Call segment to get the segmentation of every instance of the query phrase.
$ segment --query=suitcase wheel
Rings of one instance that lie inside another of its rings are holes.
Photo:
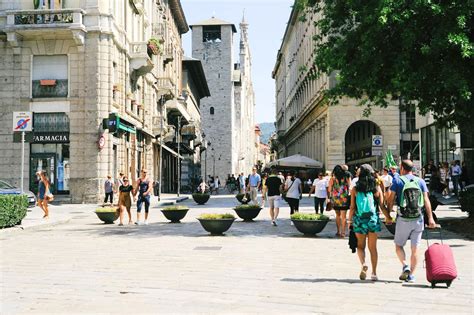
[[[446,282],[447,287],[449,288],[452,282],[452,280],[450,280]]]
[[[431,281],[431,288],[435,288],[436,284],[437,283],[433,281],[432,283]]]

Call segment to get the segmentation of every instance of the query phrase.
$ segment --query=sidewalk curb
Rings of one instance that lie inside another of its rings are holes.
[[[189,199],[189,197],[185,196],[181,197],[180,197],[175,200],[170,200],[162,201],[158,202],[157,207],[170,206],[172,206],[178,203],[184,202],[185,201]]]
[[[66,219],[57,220],[57,221],[40,224],[29,226],[23,226],[21,225],[8,228],[0,230],[0,234],[3,233],[15,233],[12,231],[30,231],[39,229],[44,228],[52,227],[70,222],[72,218],[64,218]]]

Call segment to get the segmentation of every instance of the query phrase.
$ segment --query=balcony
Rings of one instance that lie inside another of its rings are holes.
[[[171,99],[173,100],[170,100],[165,103],[166,109],[168,114],[172,116],[182,116],[188,123],[191,119],[191,117],[187,110],[186,106],[180,101],[176,99]]]
[[[131,71],[134,75],[136,77],[142,76],[148,73],[153,69],[154,65],[147,52],[148,47],[147,46],[147,42],[135,42],[130,44],[130,63]]]
[[[162,127],[161,115],[158,114],[152,118],[152,132],[155,137],[162,134],[163,133],[162,131],[168,130],[164,128],[166,128],[165,121],[163,121],[163,130]]]
[[[48,36],[54,33],[55,38],[73,38],[78,46],[84,45],[84,38],[86,31],[83,21],[84,10],[80,9],[61,9],[57,10],[24,10],[6,11],[7,23],[5,29],[5,33],[7,33],[7,39],[11,46],[15,47],[19,46],[19,41],[23,38],[36,38],[44,36]]]
[[[167,26],[165,23],[159,22],[157,22],[152,24],[152,35],[157,38],[164,41],[166,37],[166,32]]]
[[[64,80],[32,80],[32,98],[47,98],[64,97],[68,97],[68,79]]]
[[[173,81],[170,77],[162,77],[160,78],[156,78],[155,86],[159,91],[161,95],[170,94],[171,94],[173,98],[176,94],[176,86]]]

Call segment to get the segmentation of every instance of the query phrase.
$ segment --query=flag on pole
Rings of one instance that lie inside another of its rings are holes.
[[[393,166],[396,167],[397,165],[395,161],[394,160],[391,150],[387,150],[386,154],[385,155],[385,163],[387,168],[389,168]]]

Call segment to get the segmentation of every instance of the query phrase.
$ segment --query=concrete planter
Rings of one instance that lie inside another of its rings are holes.
[[[105,223],[106,224],[113,224],[115,220],[117,220],[119,217],[119,212],[118,210],[116,211],[97,211],[95,212],[99,219]]]
[[[161,210],[161,211],[166,218],[167,219],[171,221],[171,223],[180,223],[180,219],[181,221],[186,215],[189,210],[190,209],[180,209],[178,210]]]
[[[235,220],[236,219],[202,219],[198,218],[199,221],[204,229],[212,235],[221,235],[229,229]]]
[[[253,222],[253,219],[257,217],[262,209],[263,208],[247,209],[240,209],[237,207],[238,208],[234,208],[234,210],[239,217],[245,222]]]
[[[292,219],[292,221],[294,225],[297,230],[305,235],[309,236],[313,236],[322,231],[325,227],[329,221],[330,220],[298,220]]]
[[[195,202],[200,205],[204,205],[210,198],[210,194],[207,194],[195,193],[191,195],[193,196],[192,197]]]
[[[237,193],[236,198],[240,203],[244,204],[247,204],[250,200],[250,194],[248,193],[244,194],[238,194]],[[245,195],[246,199],[245,202],[243,199]]]

